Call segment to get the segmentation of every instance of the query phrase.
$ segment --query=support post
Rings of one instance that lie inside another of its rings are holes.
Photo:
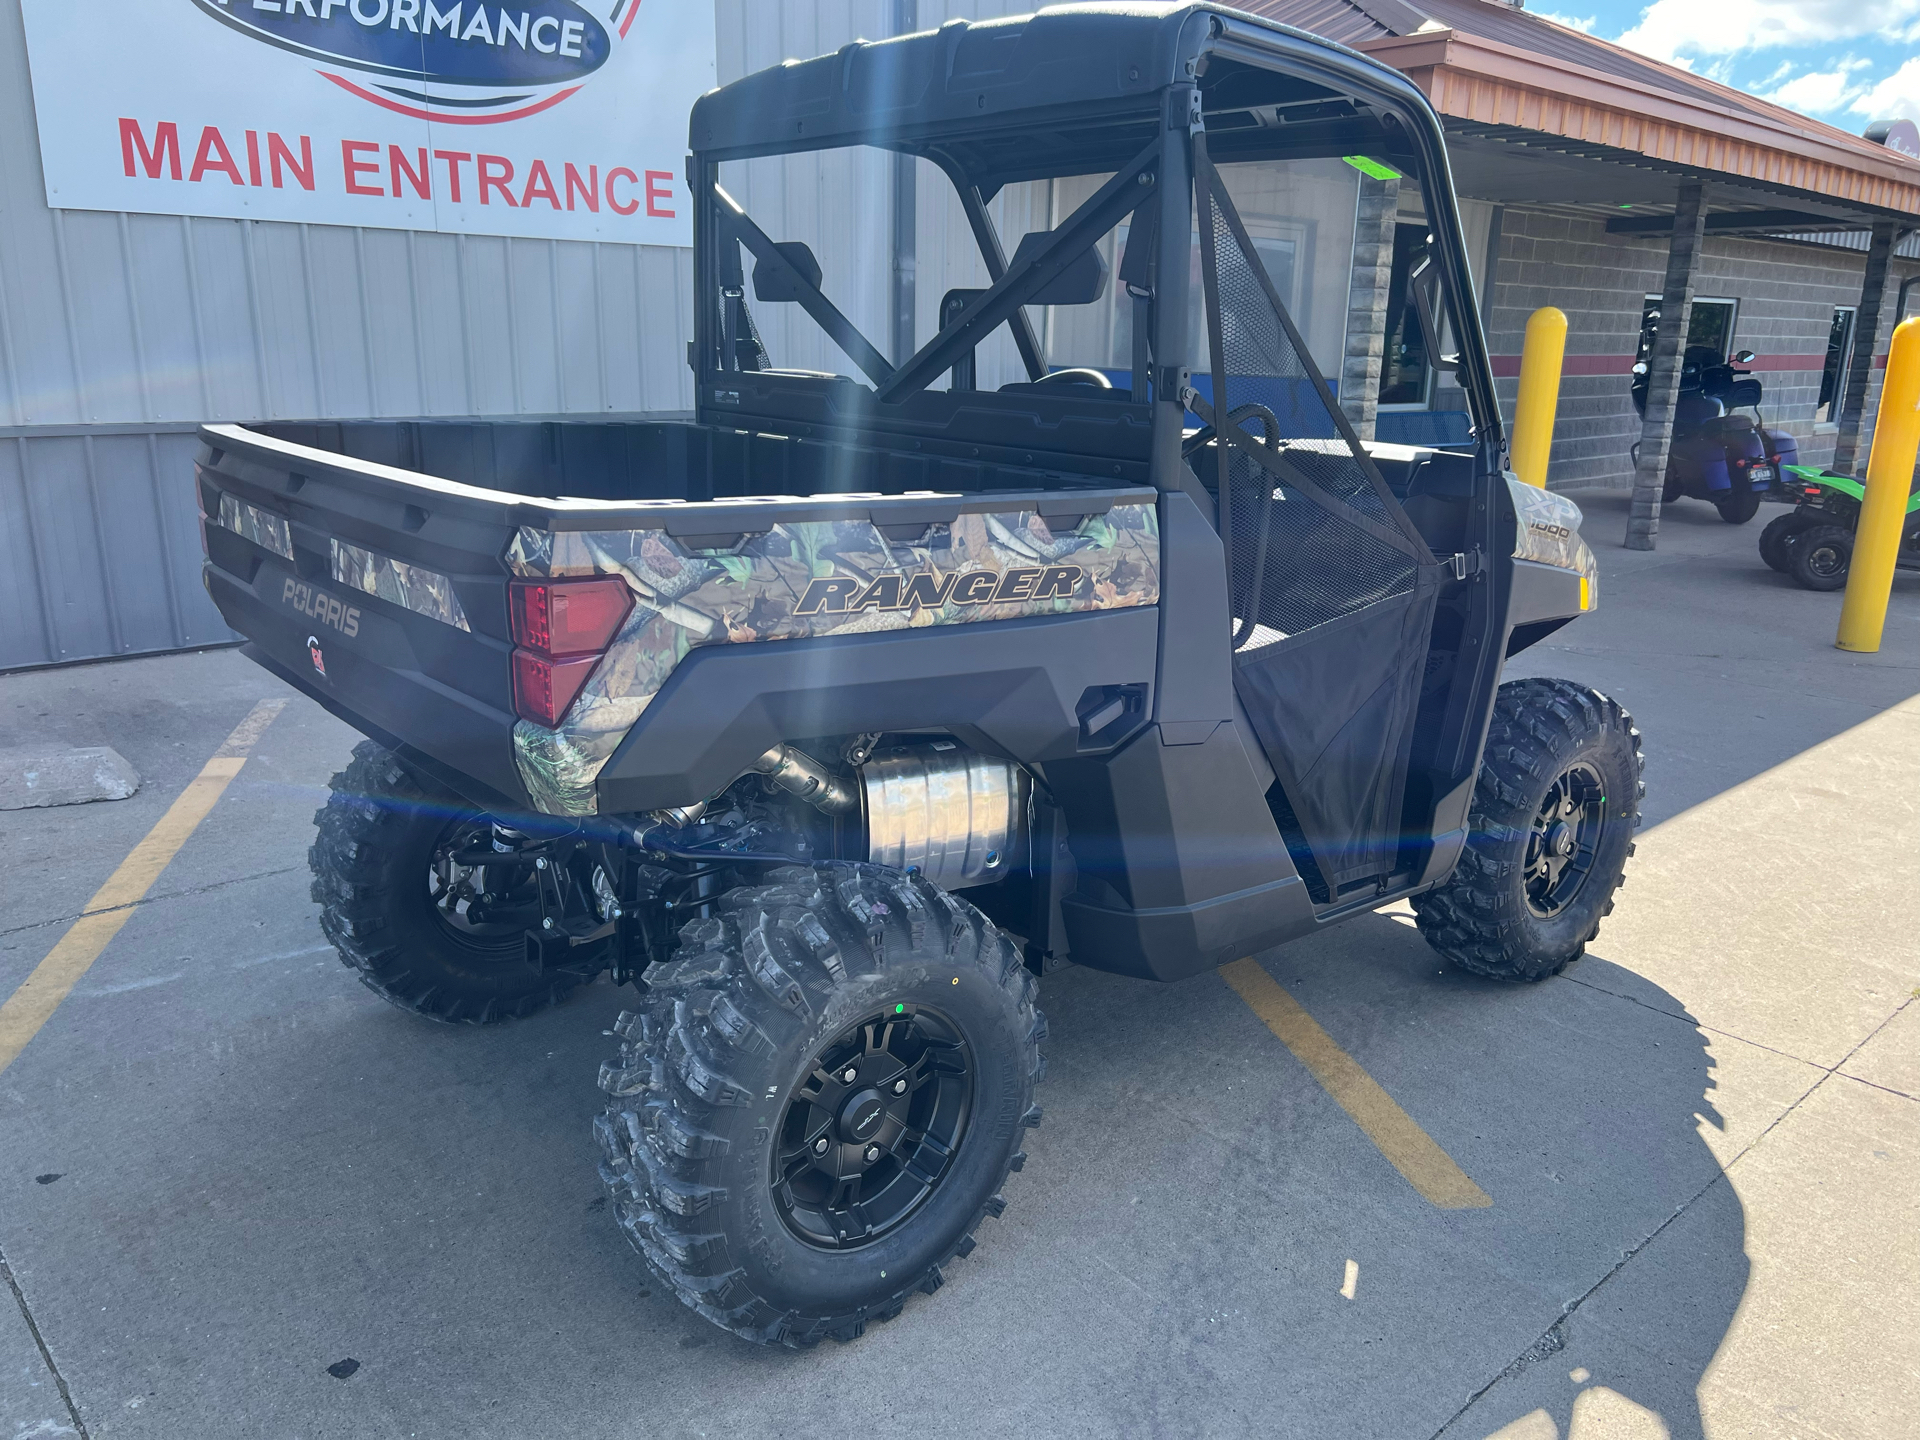
[[[1658,327],[1649,361],[1649,384],[1625,543],[1627,549],[1654,550],[1661,505],[1693,295],[1693,275],[1703,239],[1706,204],[1703,184],[1681,186],[1674,222]]]
[[[1189,235],[1195,222],[1191,141],[1193,121],[1199,114],[1195,88],[1189,83],[1168,88],[1163,103],[1163,139],[1157,189],[1160,211],[1152,343],[1154,424],[1151,478],[1157,489],[1168,492],[1184,489],[1188,469],[1181,455],[1186,404],[1182,391],[1189,384],[1197,337],[1190,334],[1192,241],[1174,238]]]
[[[1839,412],[1833,469],[1850,474],[1858,464],[1866,400],[1873,374],[1873,361],[1885,331],[1890,329],[1891,307],[1886,303],[1891,259],[1900,233],[1897,228],[1889,222],[1873,224],[1853,338],[1853,350]]]
[[[897,153],[892,157],[891,268],[890,276],[889,325],[890,346],[895,366],[902,364],[915,353],[915,321],[917,265],[917,159],[913,155]],[[892,34],[909,35],[917,30],[917,0],[893,0]]]
[[[1562,375],[1568,320],[1558,307],[1544,306],[1534,312],[1526,327],[1510,453],[1511,469],[1522,482],[1545,489]]]
[[[1385,321],[1391,298],[1390,287],[1398,209],[1399,178],[1382,179],[1362,174],[1359,179],[1344,352],[1338,380],[1337,401],[1361,441],[1374,439],[1384,363]]]
[[[1920,445],[1920,317],[1902,322],[1894,332],[1873,435],[1864,497],[1856,530],[1836,644],[1842,650],[1874,654],[1879,648]]]

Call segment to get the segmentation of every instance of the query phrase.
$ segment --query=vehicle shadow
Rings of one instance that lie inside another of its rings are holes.
[[[1723,1116],[1709,1040],[1672,996],[1596,952],[1547,983],[1514,988],[1447,967],[1400,918],[1377,914],[1262,958],[1266,969],[1493,1200],[1487,1209],[1440,1210],[1427,1203],[1221,980],[1208,974],[1163,991],[1077,969],[1052,977],[1046,999],[1054,1026],[1051,1114],[1063,1124],[1045,1155],[1049,1192],[1091,1230],[1116,1222],[1126,1237],[1131,1277],[1206,1299],[1199,1305],[1167,1300],[1129,1363],[1140,1384],[1106,1403],[1120,1429],[1225,1434],[1227,1415],[1264,1415],[1287,1432],[1320,1436],[1489,1436],[1524,1418],[1528,1440],[1551,1434],[1594,1434],[1584,1416],[1596,1406],[1643,1423],[1617,1433],[1701,1437],[1698,1386],[1738,1308],[1748,1280],[1743,1207],[1706,1142],[1748,1122]],[[1177,1242],[1162,1243],[1100,1195],[1118,1113],[1127,1113],[1127,1151],[1152,1150],[1170,1113],[1189,1136],[1181,1162],[1131,1182]],[[1182,1056],[1235,1077],[1218,1085],[1156,1085]],[[1242,1314],[1252,1334],[1237,1344],[1214,1315]],[[1345,1261],[1358,1265],[1354,1297],[1340,1295]]]

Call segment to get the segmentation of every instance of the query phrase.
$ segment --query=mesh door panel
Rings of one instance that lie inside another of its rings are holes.
[[[1420,566],[1409,556],[1294,492],[1239,450],[1230,448],[1228,459],[1234,542],[1230,589],[1238,621],[1252,621],[1237,648],[1243,654],[1413,590]],[[1261,524],[1266,526],[1264,557],[1261,544]]]
[[[1259,648],[1413,589],[1424,552],[1355,439],[1282,310],[1230,213],[1219,174],[1208,167],[1204,213],[1218,302],[1213,357],[1216,416],[1227,410],[1241,422],[1234,440],[1267,438],[1293,474],[1337,505],[1321,506],[1290,490],[1287,479],[1260,465],[1236,444],[1225,445],[1232,549],[1230,568],[1239,649]],[[1340,506],[1404,540],[1397,545],[1339,515]]]
[[[1295,823],[1322,880],[1321,897],[1337,899],[1343,886],[1373,881],[1395,865],[1411,726],[1431,625],[1439,568],[1353,434],[1269,281],[1200,140],[1195,145],[1196,192],[1201,199],[1203,272],[1212,349],[1214,447],[1208,456],[1220,494],[1233,605],[1236,688],[1276,774],[1280,796],[1275,813]]]

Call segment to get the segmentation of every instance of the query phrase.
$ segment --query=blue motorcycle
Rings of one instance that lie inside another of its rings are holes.
[[[1786,466],[1798,463],[1797,444],[1792,436],[1765,426],[1759,410],[1764,388],[1748,369],[1738,368],[1755,360],[1752,350],[1736,351],[1731,362],[1716,348],[1699,344],[1684,351],[1680,387],[1662,499],[1669,504],[1684,496],[1709,501],[1728,524],[1743,524],[1755,517],[1762,500],[1779,486]],[[1633,366],[1632,397],[1637,412],[1644,416],[1650,368],[1643,360]],[[1658,322],[1658,312],[1649,313],[1649,331]],[[1640,446],[1636,443],[1631,451],[1637,466]],[[1751,408],[1752,417],[1734,412]]]

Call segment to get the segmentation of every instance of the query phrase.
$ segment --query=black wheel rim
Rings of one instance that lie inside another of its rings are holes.
[[[1606,819],[1607,797],[1596,771],[1584,764],[1575,764],[1562,773],[1548,789],[1528,835],[1525,869],[1525,884],[1529,909],[1537,917],[1550,920],[1565,911],[1584,887],[1593,868]]]
[[[1809,574],[1819,579],[1828,579],[1840,573],[1845,567],[1846,559],[1839,546],[1831,541],[1818,542],[1806,551],[1803,563]]]
[[[975,1070],[970,1050],[952,1023],[928,1008],[897,1004],[846,1031],[822,1050],[789,1099],[776,1134],[771,1181],[776,1208],[790,1231],[803,1242],[821,1249],[848,1250],[871,1244],[896,1229],[925,1204],[950,1173],[971,1121]]]
[[[442,929],[454,940],[474,953],[490,957],[510,950],[515,958],[522,954],[524,930],[539,924],[538,896],[530,867],[463,863],[458,857],[472,858],[490,850],[494,842],[494,824],[485,816],[465,816],[448,823],[435,842],[426,877],[426,896]]]

